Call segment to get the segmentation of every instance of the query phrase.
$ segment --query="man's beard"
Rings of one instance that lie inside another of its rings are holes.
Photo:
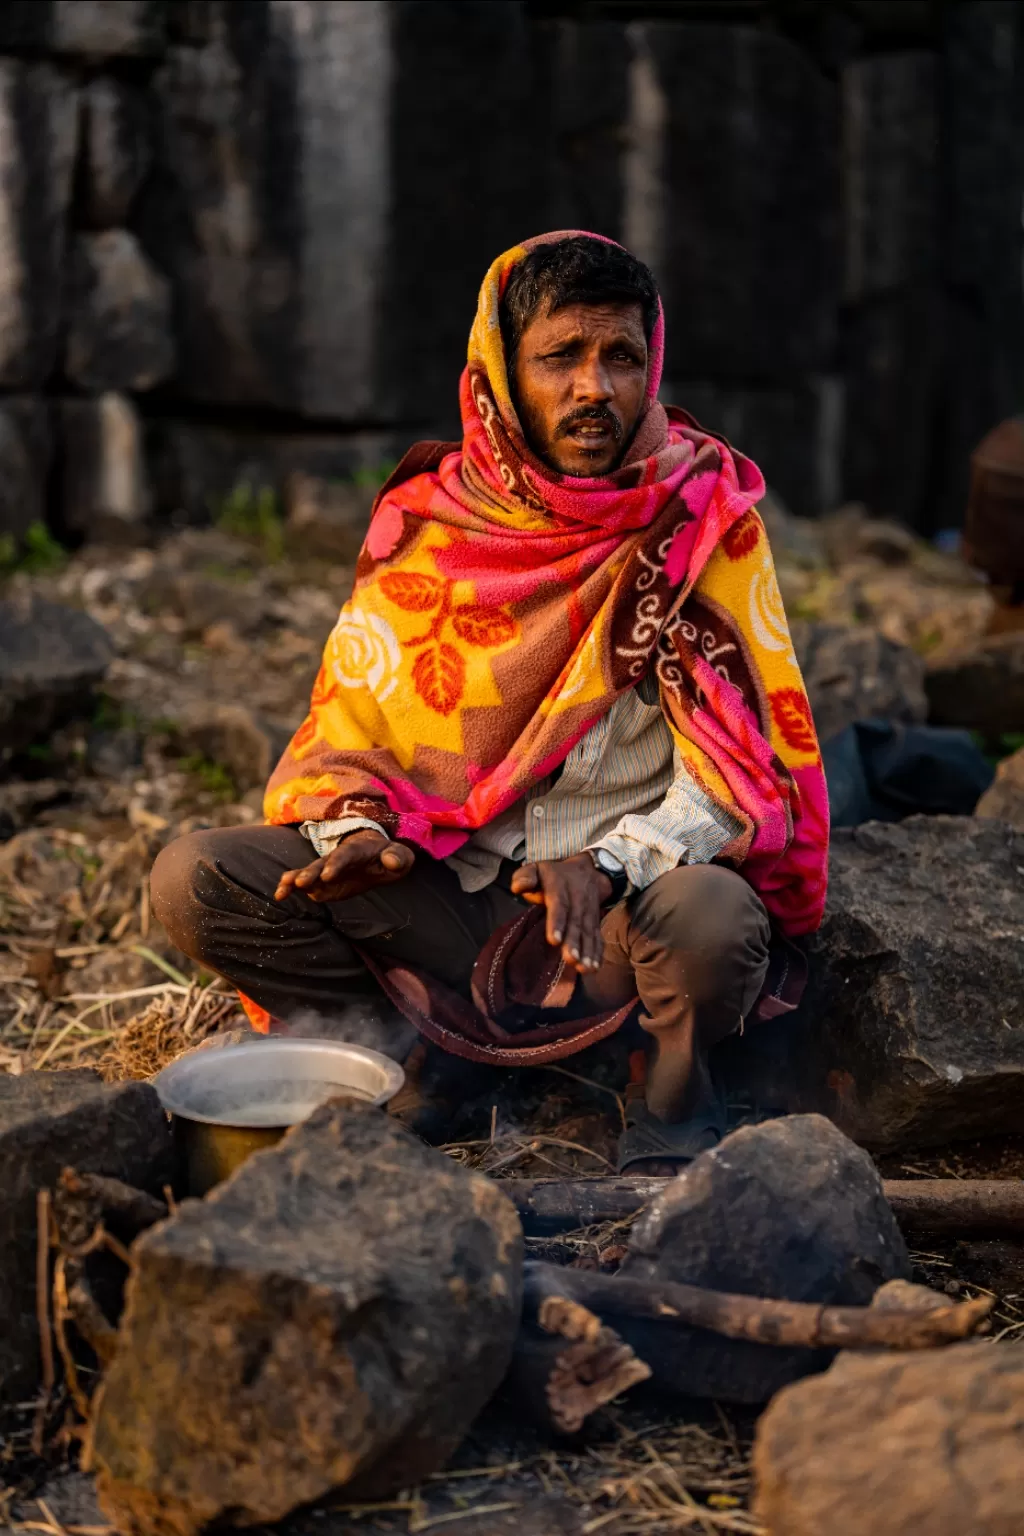
[[[621,422],[607,406],[595,406],[593,407],[580,407],[561,418],[557,425],[554,435],[555,440],[569,435],[573,429],[581,423],[598,421],[608,425],[617,448],[616,465],[621,455],[625,436]],[[589,474],[587,468],[562,472],[577,478],[588,478]]]

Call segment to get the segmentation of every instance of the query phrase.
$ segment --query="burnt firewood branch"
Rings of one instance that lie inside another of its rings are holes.
[[[647,1319],[702,1328],[728,1337],[767,1345],[802,1348],[911,1350],[937,1347],[972,1337],[986,1321],[995,1302],[989,1297],[915,1311],[817,1305],[720,1292],[674,1282],[663,1282],[568,1269],[533,1261],[525,1266],[524,1318],[538,1317],[551,1298],[574,1302],[603,1319],[616,1316]]]

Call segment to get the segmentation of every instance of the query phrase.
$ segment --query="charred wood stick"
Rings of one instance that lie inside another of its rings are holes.
[[[908,1230],[960,1234],[999,1233],[1024,1235],[1024,1180],[921,1180],[884,1180],[884,1192],[900,1225]],[[527,1236],[547,1236],[590,1225],[629,1219],[650,1202],[672,1181],[668,1178],[610,1177],[582,1179],[509,1179],[500,1182],[517,1207]]]
[[[913,1311],[817,1305],[720,1292],[683,1284],[573,1270],[531,1261],[524,1268],[524,1321],[540,1318],[544,1303],[554,1296],[575,1302],[602,1317],[629,1316],[699,1327],[730,1337],[763,1344],[796,1348],[864,1349],[872,1348],[911,1349],[935,1347],[968,1338],[978,1330],[993,1308],[994,1298],[982,1297],[962,1303]]]
[[[99,1219],[105,1219],[133,1237],[167,1216],[168,1210],[163,1200],[114,1178],[90,1173],[80,1173],[66,1166],[59,1177],[57,1195],[60,1214],[76,1208],[82,1212],[84,1223],[91,1232]]]
[[[543,1429],[568,1435],[578,1432],[591,1413],[652,1374],[650,1367],[636,1356],[632,1348],[594,1314],[576,1302],[563,1297],[547,1296],[541,1302],[534,1317],[521,1327],[509,1376],[529,1412]]]
[[[955,1179],[941,1180],[923,1180],[887,1180],[883,1182],[885,1195],[900,1225],[908,1229],[955,1234],[1005,1233],[1024,1237],[1024,1179],[984,1180]]]

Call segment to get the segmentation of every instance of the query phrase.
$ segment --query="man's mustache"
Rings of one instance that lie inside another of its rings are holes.
[[[608,426],[616,442],[621,442],[623,435],[622,424],[609,408],[601,406],[579,407],[559,420],[556,430],[556,437],[568,436],[574,428],[583,422],[600,422]]]

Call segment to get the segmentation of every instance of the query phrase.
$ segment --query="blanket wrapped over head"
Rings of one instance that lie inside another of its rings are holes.
[[[513,404],[499,319],[499,302],[512,269],[536,246],[577,232],[558,232],[525,242],[497,258],[484,279],[460,386],[463,444],[422,444],[412,451],[376,501],[351,594],[327,643],[310,709],[267,786],[264,815],[273,825],[365,815],[435,859],[447,856],[555,769],[589,728],[653,666],[665,717],[687,774],[743,828],[721,855],[751,883],[783,937],[806,935],[820,924],[826,889],[828,810],[820,753],[757,504],[765,485],[756,465],[679,410],[658,403],[665,335],[661,308],[650,341],[646,394],[638,427],[620,468],[600,478],[577,478],[552,472],[529,448]],[[404,966],[384,973],[370,961],[389,993],[423,1032],[461,1054],[511,1062],[565,1055],[618,1026],[621,1016],[527,1028],[487,1004],[495,990],[474,982],[475,1009]],[[510,983],[502,998],[518,997],[510,955],[536,924],[521,919],[522,935],[496,938],[481,961]],[[543,1003],[552,1006],[565,988],[543,983]]]

